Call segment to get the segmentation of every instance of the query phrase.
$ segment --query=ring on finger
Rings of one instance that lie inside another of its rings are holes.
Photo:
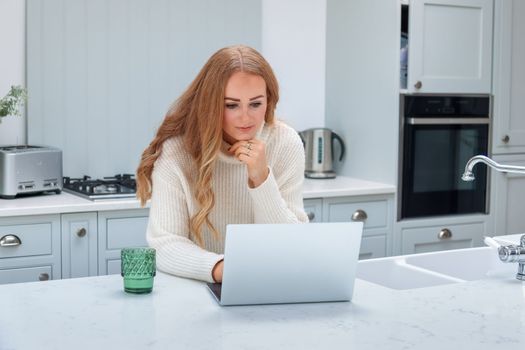
[[[246,146],[249,151],[252,149],[252,142],[248,142]]]

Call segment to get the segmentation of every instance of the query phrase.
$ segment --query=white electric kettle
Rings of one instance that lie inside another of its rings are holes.
[[[306,162],[305,167],[305,177],[309,178],[322,179],[335,178],[336,176],[333,165],[334,140],[338,141],[341,147],[341,153],[339,157],[339,161],[342,161],[345,153],[345,144],[341,137],[328,128],[313,128],[298,132],[303,142],[305,149]]]

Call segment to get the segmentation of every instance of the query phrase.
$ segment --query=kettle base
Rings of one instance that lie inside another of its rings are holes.
[[[336,177],[336,173],[331,171],[329,172],[315,172],[305,171],[305,176],[306,178],[317,179],[332,179]]]

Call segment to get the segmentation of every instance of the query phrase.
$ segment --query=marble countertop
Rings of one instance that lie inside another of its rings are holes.
[[[79,212],[115,210],[133,209],[137,209],[141,208],[138,200],[134,198],[128,199],[116,199],[91,201],[69,193],[63,192],[59,195],[53,194],[47,194],[10,200],[0,199],[0,217],[31,215],[38,215]],[[334,179],[322,180],[305,179],[304,186],[303,195],[305,199],[312,198],[347,196],[370,195],[391,194],[395,193],[395,186],[346,177],[341,176]],[[149,207],[148,203],[145,207]]]
[[[303,187],[303,198],[320,198],[346,196],[377,195],[394,194],[396,190],[396,186],[353,178],[340,176],[333,179],[305,179]]]
[[[353,302],[220,307],[203,283],[158,273],[153,292],[146,295],[131,295],[123,292],[122,278],[118,275],[5,285],[0,286],[0,349],[180,349],[426,349],[519,349],[525,347],[525,284],[510,276],[505,279],[489,279],[408,290],[394,290],[356,279]]]

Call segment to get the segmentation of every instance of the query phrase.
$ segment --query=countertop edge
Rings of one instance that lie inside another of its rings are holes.
[[[139,200],[134,198],[130,199],[113,199],[93,201],[65,192],[60,194],[48,194],[31,197],[27,197],[15,199],[0,199],[0,218],[35,215],[46,215],[89,212],[126,210],[145,209],[149,208],[149,201],[145,207],[141,207]],[[393,195],[396,191],[396,187],[392,185],[375,182],[354,178],[340,176],[336,178],[328,180],[317,180],[305,179],[303,189],[303,199],[327,198],[357,196],[388,195]]]

